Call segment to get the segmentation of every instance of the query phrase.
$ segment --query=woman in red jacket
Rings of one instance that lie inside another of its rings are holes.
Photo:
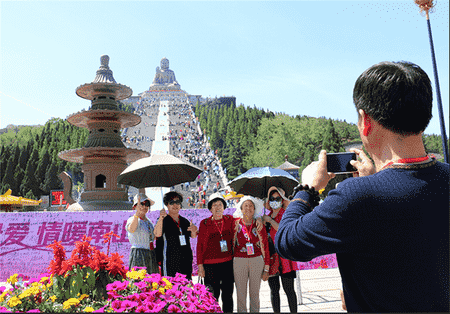
[[[294,280],[296,277],[296,271],[299,270],[298,265],[296,262],[276,256],[276,258],[280,258],[281,274],[269,278],[269,285],[271,293],[271,302],[274,313],[280,313],[280,276],[281,278],[282,285],[287,297],[290,310],[291,313],[297,313],[297,300],[296,293],[294,289]],[[278,226],[286,209],[289,204],[289,200],[285,196],[285,192],[280,188],[273,186],[269,188],[266,201],[264,205],[269,211],[269,215],[264,215],[262,218],[268,229],[269,237],[274,241]]]
[[[235,228],[233,244],[234,246],[234,259],[233,263],[237,294],[238,312],[247,312],[247,283],[249,283],[250,305],[250,312],[259,312],[260,304],[259,295],[260,291],[261,279],[268,280],[270,260],[267,235],[265,228],[258,231],[256,225],[256,218],[261,217],[264,209],[261,201],[251,196],[244,196],[238,205],[236,211],[233,216],[239,218],[235,223]]]
[[[224,313],[233,312],[233,298],[234,284],[232,243],[235,225],[233,216],[223,214],[226,204],[224,197],[219,193],[211,195],[208,204],[208,208],[211,212],[212,216],[201,221],[199,230],[197,246],[197,256],[198,272],[199,276],[205,278],[205,285],[209,285],[213,290],[213,294],[217,301],[222,291],[222,309]]]

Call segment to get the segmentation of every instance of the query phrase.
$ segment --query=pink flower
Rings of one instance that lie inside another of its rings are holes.
[[[156,304],[152,304],[152,309],[150,311],[154,313],[156,313],[160,312],[164,309],[165,303],[163,304],[160,303]],[[148,305],[147,307],[149,308]]]
[[[117,281],[116,280],[117,286],[116,290],[121,291],[126,290],[129,284],[129,281],[124,281],[121,283]]]
[[[176,301],[176,299],[171,295],[165,295],[165,298],[164,298],[166,302],[171,303]]]
[[[134,293],[133,294],[126,297],[127,299],[127,300],[131,301],[136,302],[139,300],[140,302],[141,298],[140,300],[139,295],[140,294]]]
[[[126,300],[122,302],[121,308],[121,312],[126,310],[130,310],[138,306],[139,304],[136,302]]]
[[[40,310],[38,309],[34,309],[27,311],[27,313],[40,313]]]
[[[146,290],[148,287],[147,283],[142,281],[138,281],[140,282],[135,282],[134,285],[138,287],[141,291],[146,291]]]
[[[107,292],[108,296],[108,299],[115,299],[119,297],[121,297],[121,295],[120,295],[115,291],[109,291]]]
[[[181,311],[181,309],[177,306],[173,304],[171,304],[170,306],[169,304],[168,310],[167,308],[168,313],[180,313]]]
[[[118,300],[113,300],[115,301],[112,301],[111,305],[112,309],[116,312],[120,311],[122,307],[122,301]]]
[[[135,311],[138,313],[143,313],[147,312],[147,307],[145,306],[138,306]]]

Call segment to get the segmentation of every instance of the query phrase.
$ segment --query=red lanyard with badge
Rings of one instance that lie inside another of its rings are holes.
[[[221,237],[220,244],[221,252],[227,252],[228,250],[227,246],[227,242],[223,239],[222,230],[223,232],[223,227],[225,223],[223,219],[220,230],[219,227],[216,221],[212,219],[217,228],[219,232]]]
[[[248,255],[252,255],[254,254],[254,250],[253,243],[250,242],[250,234],[247,229],[243,220],[242,221],[242,229],[245,237],[247,241],[246,245],[247,253]],[[253,221],[250,227],[250,231],[253,230]]]
[[[186,240],[185,235],[182,234],[182,230],[180,226],[180,223],[176,221],[176,220],[171,217],[174,222],[177,226],[179,230],[180,234],[179,236],[180,246],[185,246],[186,244]]]

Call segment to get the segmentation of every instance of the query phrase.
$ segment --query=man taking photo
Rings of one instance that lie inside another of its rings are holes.
[[[417,65],[406,62],[382,62],[371,67],[361,74],[355,83],[353,98],[359,117],[358,127],[362,142],[375,164],[360,150],[354,150],[360,160],[350,162],[359,171],[351,178],[339,184],[320,205],[314,208],[318,201],[317,191],[325,187],[334,174],[327,172],[326,151],[321,151],[318,161],[312,163],[302,172],[302,185],[287,209],[279,225],[275,240],[276,249],[283,258],[305,262],[321,255],[336,253],[343,286],[346,306],[349,312],[449,312],[449,165],[427,156],[421,137],[432,116],[432,88],[427,74]]]

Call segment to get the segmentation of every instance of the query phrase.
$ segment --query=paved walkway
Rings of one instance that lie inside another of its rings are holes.
[[[346,311],[342,310],[342,304],[340,296],[340,292],[342,285],[340,274],[337,268],[330,269],[300,270],[301,292],[302,296],[300,300],[296,279],[295,284],[295,288],[298,298],[298,312],[341,312],[345,313]],[[270,299],[270,289],[267,282],[262,281],[260,293],[260,312],[273,312]],[[288,313],[289,309],[287,298],[281,285],[280,294],[281,312]],[[236,288],[234,294],[234,311],[237,312]],[[193,276],[193,283],[198,282],[198,278]],[[249,311],[249,300],[247,297],[247,306]],[[221,299],[219,302],[221,306]]]

